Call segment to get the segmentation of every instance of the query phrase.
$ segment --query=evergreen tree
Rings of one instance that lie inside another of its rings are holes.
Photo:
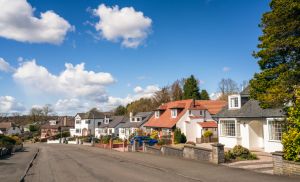
[[[198,82],[192,74],[190,77],[186,79],[184,85],[183,89],[184,91],[183,95],[183,99],[194,99],[198,100],[202,98],[201,97],[199,91],[199,86]]]
[[[295,92],[294,90],[295,86],[300,84],[300,27],[300,0],[272,0],[270,4],[271,11],[264,14],[260,26],[263,31],[263,35],[259,38],[260,44],[258,45],[259,51],[254,53],[255,58],[259,59],[258,63],[262,71],[259,73],[255,74],[254,79],[250,81],[251,87],[251,96],[261,102],[261,106],[266,107],[271,107],[282,106],[286,103],[291,102],[295,103]]]
[[[210,98],[208,93],[205,89],[203,91],[202,89],[200,96],[201,94],[201,100],[210,100]]]

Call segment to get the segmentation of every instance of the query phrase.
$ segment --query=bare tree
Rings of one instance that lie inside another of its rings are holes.
[[[47,105],[43,106],[42,111],[43,111],[43,115],[46,117],[52,114],[53,113],[53,109],[51,104],[45,104]]]
[[[219,83],[219,91],[221,94],[222,95],[218,98],[221,100],[227,100],[227,96],[231,94],[234,94],[239,92],[239,88],[237,83],[233,80],[229,78],[228,79],[224,79],[224,77]]]
[[[171,98],[170,89],[167,85],[166,87],[164,87],[159,91],[155,92],[154,96],[152,98],[154,105],[158,107],[160,105],[163,103],[165,103],[170,102]]]
[[[180,81],[178,80],[174,82],[171,87],[171,92],[170,90],[171,94],[171,97],[172,101],[181,100],[183,97],[183,92]]]

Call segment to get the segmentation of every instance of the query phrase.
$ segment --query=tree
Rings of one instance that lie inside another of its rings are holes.
[[[132,102],[126,106],[127,112],[133,112],[134,114],[140,112],[146,112],[154,110],[156,108],[153,104],[152,99],[148,98],[142,98],[138,100],[137,100],[133,102]]]
[[[239,92],[239,89],[236,82],[234,80],[230,79],[231,78],[225,79],[223,78],[219,83],[219,91],[221,94],[221,96],[217,99],[222,100],[227,100],[228,95],[235,94]]]
[[[297,0],[272,0],[270,4],[271,11],[263,14],[262,20],[260,26],[262,29],[263,35],[259,37],[260,42],[258,46],[259,51],[254,53],[254,57],[258,59],[258,63],[262,72],[255,74],[254,78],[250,81],[251,87],[250,92],[252,97],[260,101],[262,108],[282,106],[286,103],[291,102],[295,103],[296,96],[294,91],[296,86],[300,84],[300,28],[300,2]]]
[[[183,99],[194,99],[198,100],[202,98],[201,97],[199,91],[199,86],[198,82],[192,74],[190,77],[186,79],[184,85],[183,89],[184,91],[183,95]]]
[[[169,87],[163,87],[162,89],[154,93],[153,97],[152,98],[154,106],[158,107],[159,106],[164,103],[166,103],[170,102],[171,98],[170,99],[170,94]]]
[[[118,116],[126,115],[127,114],[127,110],[126,107],[125,107],[121,105],[117,107],[114,112],[115,115]]]
[[[251,97],[260,101],[260,105],[264,108],[277,107],[284,107],[287,112],[286,130],[283,135],[284,158],[290,160],[299,161],[300,146],[300,119],[300,64],[300,4],[299,0],[272,0],[270,4],[271,11],[264,14],[260,26],[264,34],[259,38],[260,42],[258,46],[259,51],[254,53],[254,57],[258,59],[258,63],[262,72],[256,73],[250,83],[250,91]]]
[[[181,87],[180,85],[180,81],[178,80],[174,82],[171,87],[171,100],[173,101],[182,100],[183,96],[183,92]]]
[[[41,108],[33,107],[30,111],[30,120],[29,118],[30,122],[35,122],[39,121],[43,119],[43,110]]]
[[[45,104],[47,105],[43,106],[42,111],[43,111],[43,115],[46,117],[50,115],[52,112],[53,114],[53,109],[51,104]]]
[[[205,89],[203,91],[202,89],[200,96],[201,94],[201,100],[210,100],[210,98],[208,93]]]

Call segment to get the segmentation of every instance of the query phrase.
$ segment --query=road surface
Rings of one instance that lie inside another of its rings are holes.
[[[24,150],[21,152],[16,152],[14,155],[6,157],[0,159],[0,182],[15,182],[19,181],[22,176],[24,175],[27,168],[30,162],[37,151],[37,145],[25,144],[24,146]]]
[[[131,181],[129,182],[142,181],[156,182],[165,181],[179,182],[186,181],[215,182],[251,182],[255,181],[262,182],[277,182],[282,181],[286,182],[291,181],[299,182],[300,178],[296,177],[287,177],[256,173],[251,171],[240,169],[229,168],[225,166],[210,164],[210,163],[159,156],[141,153],[125,153],[97,148],[77,145],[39,144],[40,152],[28,174],[24,181],[37,182],[94,182],[99,181],[103,182],[110,181]]]

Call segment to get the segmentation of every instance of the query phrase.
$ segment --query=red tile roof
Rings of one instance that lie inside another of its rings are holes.
[[[203,128],[217,128],[217,123],[214,121],[208,121],[206,122],[198,122],[199,125]]]
[[[208,110],[211,114],[215,114],[221,110],[226,104],[226,102],[225,101],[199,100],[195,101],[195,107],[192,99],[188,99],[190,100],[183,100],[170,102],[163,105],[159,107],[160,111],[162,108],[166,110],[162,112],[161,112],[159,118],[155,118],[155,115],[150,118],[150,119],[144,126],[148,127],[167,128],[171,128],[175,126],[179,119],[183,116],[186,111],[190,109],[203,110]],[[176,118],[171,118],[171,109],[173,108],[180,108],[182,109],[178,110],[178,114]]]

